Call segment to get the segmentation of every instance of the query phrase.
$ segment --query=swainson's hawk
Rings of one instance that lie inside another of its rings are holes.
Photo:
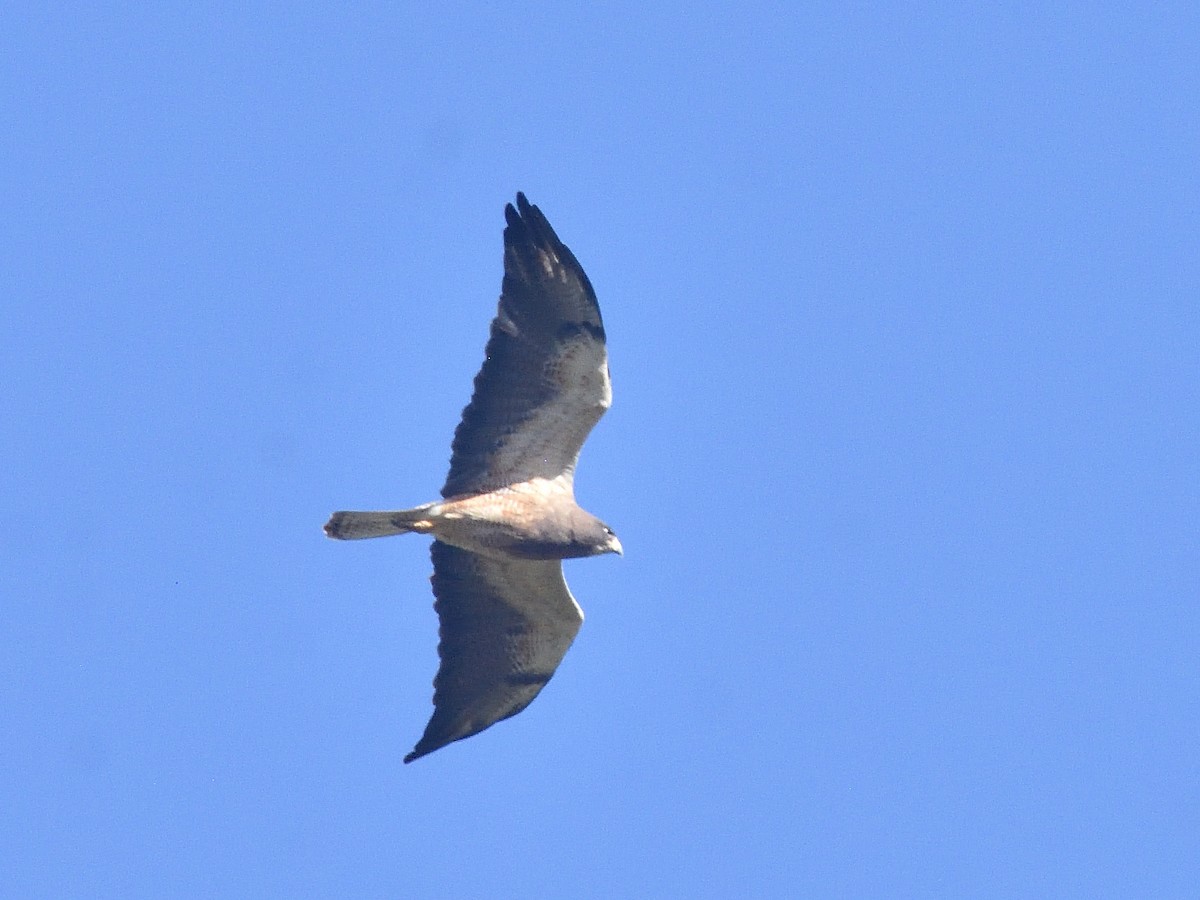
[[[440,623],[440,666],[434,681],[434,712],[420,741],[405,759],[406,763],[522,711],[550,680],[584,619],[564,580],[561,559],[623,551],[611,528],[575,504],[572,479],[582,443],[612,402],[604,330],[593,287],[572,252],[562,244],[540,210],[518,192],[516,208],[507,204],[502,294],[472,398],[454,435],[450,470],[439,501],[396,512],[335,512],[324,529],[331,538],[360,539],[412,532],[432,534],[433,590]]]

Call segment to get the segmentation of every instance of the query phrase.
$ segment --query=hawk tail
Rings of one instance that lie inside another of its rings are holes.
[[[406,510],[380,511],[339,511],[334,513],[324,527],[325,534],[331,538],[342,540],[353,540],[380,537],[414,532],[426,533],[433,527],[426,515],[429,505]]]

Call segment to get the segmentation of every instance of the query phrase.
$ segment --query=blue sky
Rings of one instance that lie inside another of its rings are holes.
[[[1200,879],[1200,464],[1200,119],[1200,16],[1193,5],[763,5],[372,4],[361,7],[198,3],[184,9],[18,4],[0,28],[0,473],[2,594],[0,893],[11,896],[733,897],[1193,896]],[[585,448],[576,485],[581,502],[616,528],[627,555],[567,563],[567,578],[589,618],[553,683],[521,717],[404,767],[429,714],[436,637],[426,539],[335,544],[320,533],[331,509],[415,504],[435,497],[500,291],[502,208],[520,189],[542,208],[596,284],[608,330],[616,402]]]

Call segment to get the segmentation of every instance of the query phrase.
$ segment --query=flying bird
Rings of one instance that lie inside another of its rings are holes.
[[[593,288],[576,258],[559,239],[541,211],[518,192],[516,206],[505,206],[503,288],[472,397],[453,436],[450,469],[439,500],[406,510],[334,513],[323,529],[330,538],[348,540],[408,533],[432,534],[432,585],[439,622],[439,668],[434,681],[434,711],[419,742],[404,759],[405,764],[521,712],[550,680],[579,629],[584,615],[564,582],[562,559],[623,552],[611,528],[574,502],[574,470],[584,441],[612,401],[604,326]]]

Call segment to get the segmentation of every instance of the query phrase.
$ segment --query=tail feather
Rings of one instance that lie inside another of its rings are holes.
[[[334,513],[323,528],[328,537],[341,540],[353,540],[380,537],[412,532],[427,533],[433,525],[425,516],[428,506],[405,510],[383,511],[340,511]]]

